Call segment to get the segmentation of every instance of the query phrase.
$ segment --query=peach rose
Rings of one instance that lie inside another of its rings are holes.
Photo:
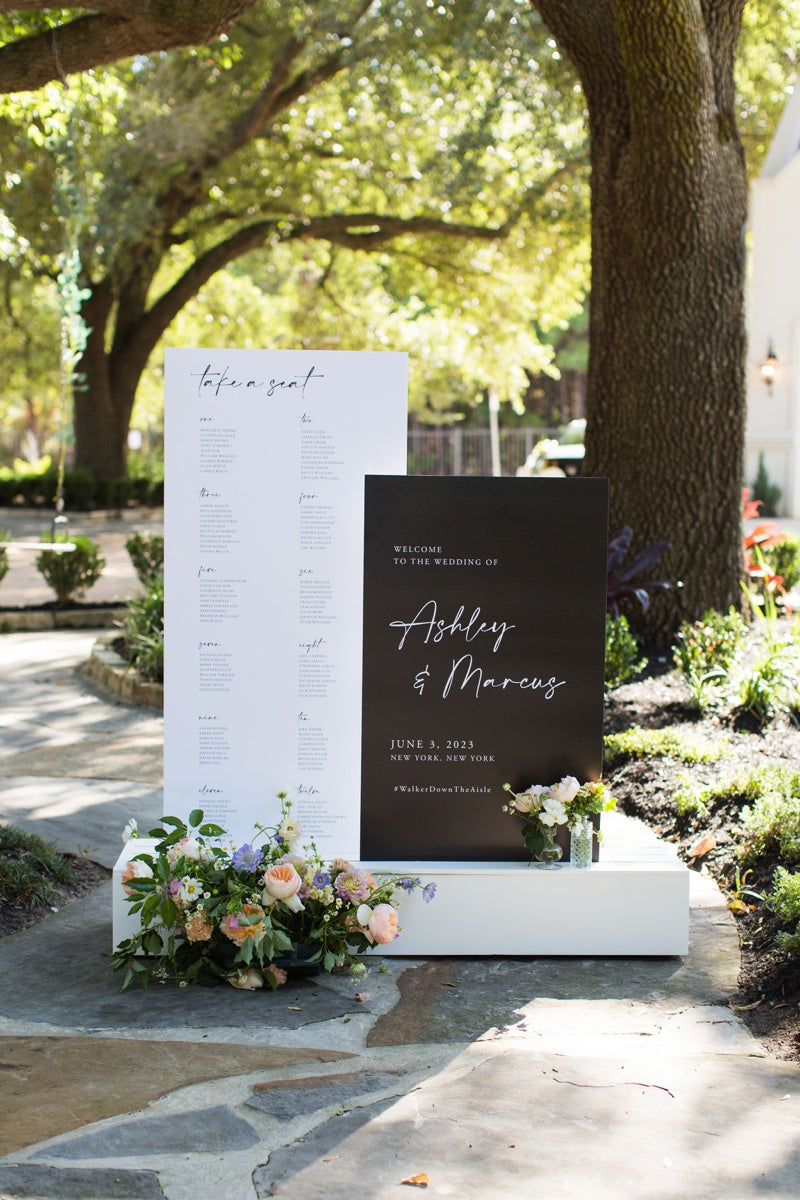
[[[267,985],[274,989],[287,983],[288,975],[286,970],[272,963],[264,970],[264,980]]]
[[[384,903],[378,905],[373,909],[368,921],[369,932],[378,944],[387,944],[399,936],[397,912],[392,905]]]
[[[222,923],[221,928],[224,934],[237,945],[242,946],[249,936],[258,942],[263,933],[263,925],[264,911],[260,906],[252,904],[244,904],[241,911],[236,914],[229,914]],[[254,922],[248,923],[239,923],[242,917],[259,919]]]
[[[268,870],[263,877],[264,891],[262,898],[265,904],[270,905],[277,900],[283,901],[291,911],[296,912],[302,911],[304,907],[301,900],[297,894],[303,882],[301,877],[293,864],[287,862],[277,864]]]
[[[197,911],[188,918],[184,927],[187,938],[190,942],[200,942],[209,940],[213,932],[213,925],[203,911]]]
[[[141,861],[130,861],[125,866],[122,872],[121,880],[125,892],[129,895],[142,895],[138,891],[127,886],[127,883],[134,878],[152,878],[152,870],[147,864]]]

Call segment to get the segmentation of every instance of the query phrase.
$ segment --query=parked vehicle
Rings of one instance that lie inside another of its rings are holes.
[[[580,475],[585,450],[584,439],[586,422],[583,417],[569,422],[557,439],[544,439],[535,445],[523,465],[516,472],[517,476],[526,477],[537,475],[575,476]]]

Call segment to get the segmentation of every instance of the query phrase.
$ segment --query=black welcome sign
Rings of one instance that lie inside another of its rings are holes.
[[[387,860],[512,861],[526,858],[518,821],[502,812],[505,781],[517,790],[534,783],[549,784],[570,773],[582,781],[599,778],[602,762],[603,672],[607,537],[607,481],[595,479],[509,479],[373,476],[366,478],[361,828],[361,858]]]

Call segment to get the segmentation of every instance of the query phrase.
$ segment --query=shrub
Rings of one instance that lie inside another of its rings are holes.
[[[145,595],[131,599],[121,632],[124,640],[124,655],[131,666],[135,668],[143,678],[157,682],[163,682],[164,597],[163,577],[157,573],[150,579]]]
[[[0,899],[7,902],[30,907],[52,903],[58,897],[53,887],[57,883],[72,883],[75,877],[69,860],[59,853],[55,847],[38,837],[11,826],[0,826]]]
[[[751,861],[764,856],[775,855],[791,863],[800,863],[800,775],[785,768],[774,768],[753,773],[759,780],[758,794],[750,798],[752,803],[742,810],[741,817],[745,842],[739,855],[743,861]]]
[[[162,535],[149,535],[136,532],[127,539],[125,545],[133,566],[141,583],[146,587],[155,576],[163,572],[164,560],[164,539]]]
[[[630,630],[627,619],[622,615],[614,617],[607,613],[605,623],[605,686],[608,691],[619,686],[629,678],[638,673],[646,666],[646,658],[638,658],[639,644],[638,640]]]
[[[9,567],[7,551],[5,547],[0,547],[0,582],[6,576]],[[10,532],[4,528],[0,528],[0,542],[6,542],[11,540],[12,536]]]
[[[791,873],[786,868],[779,866],[775,872],[773,880],[773,890],[767,897],[768,906],[786,924],[796,924],[795,932],[781,931],[775,937],[780,948],[792,954],[800,955],[800,872]]]
[[[41,540],[55,543],[71,541],[75,546],[75,550],[44,550],[36,558],[35,566],[55,593],[60,605],[82,595],[96,583],[106,565],[106,560],[101,556],[99,544],[84,536],[79,535],[70,537],[45,533]]]
[[[636,599],[644,612],[649,607],[651,591],[674,588],[675,584],[669,581],[631,582],[634,576],[652,568],[670,547],[668,542],[660,540],[651,544],[638,553],[629,564],[624,565],[624,560],[630,548],[634,531],[626,525],[609,541],[607,561],[607,610],[614,617],[618,616],[620,605],[623,601]]]
[[[764,795],[786,787],[786,781],[791,775],[784,768],[766,767],[735,775],[707,786],[693,785],[689,779],[681,780],[681,785],[671,796],[681,816],[692,812],[703,812],[721,802],[728,804],[754,804]]]
[[[691,692],[693,706],[700,709],[718,702],[732,666],[740,653],[747,635],[747,624],[732,607],[725,615],[709,609],[698,622],[683,624],[676,636],[673,652],[674,662]]]
[[[88,467],[66,469],[63,481],[63,498],[67,509],[77,511],[107,507],[118,508],[132,503],[163,505],[163,475],[147,474],[120,479],[98,479]],[[14,468],[0,467],[0,506],[19,504],[36,507],[52,506],[57,491],[58,471],[46,455],[39,463],[32,466],[16,461]]]
[[[780,486],[771,481],[766,468],[763,451],[759,456],[757,473],[752,486],[753,502],[760,502],[763,507],[763,516],[774,516],[777,512],[777,507],[782,494]]]
[[[798,690],[800,686],[796,649],[789,644],[779,642],[768,647],[766,652],[739,680],[738,691],[741,708],[752,715],[761,725],[765,725],[779,712],[790,712],[798,706]]]
[[[784,590],[791,591],[800,581],[800,536],[792,533],[785,533],[782,540],[763,549],[763,558],[772,573],[782,578]]]

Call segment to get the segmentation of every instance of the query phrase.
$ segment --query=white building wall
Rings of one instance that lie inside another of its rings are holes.
[[[752,184],[750,201],[751,273],[747,304],[748,346],[747,373],[747,425],[745,467],[745,484],[752,486],[762,452],[769,479],[783,490],[778,511],[783,515],[800,517],[800,401],[797,364],[800,360],[800,155],[796,151],[782,164],[770,152],[773,174],[763,175]],[[764,383],[758,371],[771,343],[774,348],[778,367],[771,391]],[[793,144],[797,147],[797,139],[788,140],[785,151]],[[797,89],[791,107],[797,112]]]

